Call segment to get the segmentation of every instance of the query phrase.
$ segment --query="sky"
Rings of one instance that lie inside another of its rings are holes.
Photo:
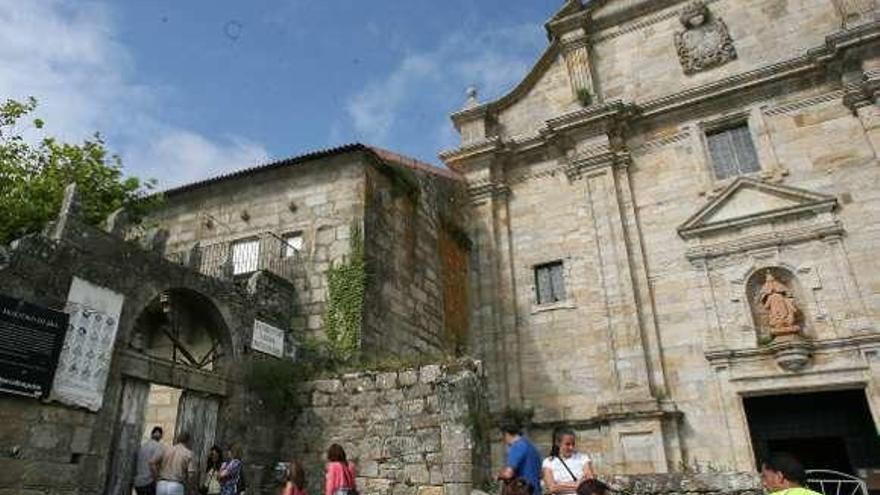
[[[100,131],[112,151],[122,156],[126,174],[157,179],[162,189],[275,160],[353,142],[384,147],[439,166],[438,152],[457,146],[458,138],[448,116],[463,106],[468,85],[477,86],[481,102],[497,98],[516,86],[548,45],[543,23],[563,4],[561,0],[0,0],[0,99],[34,97],[39,100],[38,116],[45,120],[47,133],[74,142]]]

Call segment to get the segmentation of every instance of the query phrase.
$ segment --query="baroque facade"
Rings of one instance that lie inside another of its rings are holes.
[[[824,455],[842,460],[833,467],[863,474],[880,465],[880,272],[876,254],[880,239],[878,184],[880,180],[880,114],[877,103],[880,68],[880,18],[874,1],[806,0],[595,0],[586,4],[569,0],[546,25],[550,45],[527,76],[512,91],[495,101],[479,103],[472,91],[464,109],[451,116],[462,144],[440,155],[446,165],[466,177],[470,198],[472,351],[486,363],[492,408],[523,407],[535,409],[533,434],[549,443],[549,429],[564,423],[577,429],[582,449],[593,454],[600,472],[668,472],[690,466],[752,471],[758,458],[773,450],[798,450],[809,467],[830,465]],[[799,409],[813,409],[816,415],[797,415]]]

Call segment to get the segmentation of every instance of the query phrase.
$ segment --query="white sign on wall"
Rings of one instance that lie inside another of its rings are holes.
[[[280,329],[255,319],[254,324],[252,343],[251,347],[255,350],[261,352],[280,358],[284,355],[284,332]]]
[[[101,408],[124,299],[123,295],[74,277],[71,285],[65,310],[69,315],[69,323],[53,384],[51,398],[67,404],[84,407],[95,412]]]

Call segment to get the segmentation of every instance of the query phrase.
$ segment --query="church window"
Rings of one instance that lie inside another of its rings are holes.
[[[537,304],[551,304],[565,300],[565,290],[563,272],[563,264],[561,260],[549,263],[539,265],[534,268],[537,299]]]
[[[720,180],[759,171],[760,167],[756,151],[751,136],[748,125],[743,123],[737,126],[724,128],[707,132],[706,138],[716,179]]]

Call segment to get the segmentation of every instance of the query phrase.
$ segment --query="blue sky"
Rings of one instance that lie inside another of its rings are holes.
[[[0,0],[0,98],[38,97],[49,133],[76,140],[101,130],[113,151],[122,154],[128,173],[157,179],[166,187],[279,158],[355,141],[381,146],[437,164],[436,153],[458,142],[447,114],[463,105],[467,85],[476,84],[482,100],[500,96],[521,79],[547,45],[542,23],[564,2],[560,0],[289,0],[259,1],[229,0]]]

